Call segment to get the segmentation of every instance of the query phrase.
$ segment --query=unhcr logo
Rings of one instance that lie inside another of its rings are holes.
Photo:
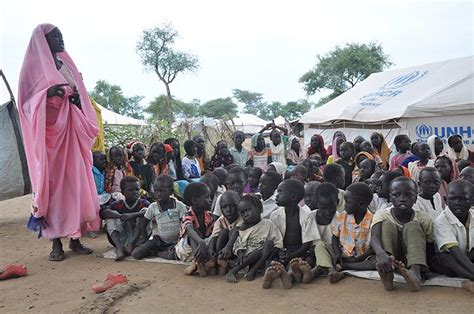
[[[418,138],[422,138],[423,139],[427,138],[433,134],[433,130],[431,126],[425,124],[421,124],[416,127],[416,133]]]
[[[410,73],[399,76],[389,81],[384,85],[383,85],[381,89],[395,89],[400,88],[417,81],[423,77],[429,72],[427,71],[418,71],[418,70]]]

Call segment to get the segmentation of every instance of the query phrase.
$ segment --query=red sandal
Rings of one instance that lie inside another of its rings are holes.
[[[111,273],[109,273],[106,278],[106,279],[103,283],[94,285],[91,289],[96,293],[101,293],[113,287],[117,284],[125,283],[128,281],[126,275],[122,274],[119,274],[115,275]]]
[[[4,280],[8,279],[21,277],[26,275],[27,273],[27,268],[25,265],[17,264],[8,264],[10,265],[6,265],[4,269],[0,271],[0,280]]]

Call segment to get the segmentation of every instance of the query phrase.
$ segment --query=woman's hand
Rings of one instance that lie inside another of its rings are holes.
[[[67,85],[69,84],[57,84],[59,85],[54,85],[50,87],[47,91],[47,95],[48,99],[50,97],[58,96],[62,98],[64,98],[65,92],[64,88],[62,87]]]

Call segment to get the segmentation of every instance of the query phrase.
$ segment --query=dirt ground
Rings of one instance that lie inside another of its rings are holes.
[[[96,251],[90,256],[76,256],[70,252],[66,252],[67,258],[62,262],[48,262],[47,257],[50,250],[50,242],[45,239],[37,239],[34,234],[26,230],[25,224],[29,215],[29,196],[0,202],[0,266],[9,263],[22,263],[28,266],[28,276],[0,282],[0,312],[112,312],[222,312],[307,312],[311,311],[340,312],[436,312],[467,313],[472,312],[474,301],[473,295],[461,289],[440,287],[424,287],[419,293],[411,293],[404,289],[403,285],[396,285],[397,289],[392,292],[385,292],[380,282],[351,278],[347,278],[335,285],[329,284],[326,278],[322,278],[308,285],[300,285],[284,291],[278,283],[273,289],[265,290],[261,289],[261,277],[251,283],[242,278],[237,284],[229,284],[221,277],[188,277],[183,274],[184,266],[128,261],[118,262],[98,257],[110,247],[104,234],[95,239],[85,238],[84,242]],[[104,279],[108,272],[127,274],[130,285],[115,288],[102,295],[96,295],[91,290],[92,285]]]

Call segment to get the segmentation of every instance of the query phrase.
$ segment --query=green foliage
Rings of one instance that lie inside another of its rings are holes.
[[[259,112],[259,117],[265,120],[271,120],[281,115],[283,116],[282,112],[282,108],[285,106],[280,102],[276,101],[274,101],[270,103],[265,103],[260,107]]]
[[[187,103],[182,101],[178,99],[173,99],[173,110],[175,115],[180,118],[189,118],[194,117],[198,114],[199,106],[199,100],[194,99],[191,103]],[[167,95],[161,95],[156,97],[144,111],[151,114],[153,119],[158,120],[164,120],[168,118],[167,109]]]
[[[281,115],[290,121],[296,119],[297,119],[312,108],[312,104],[307,101],[308,100],[303,99],[301,100],[288,102],[282,109],[283,109]]]
[[[256,115],[260,115],[260,110],[262,103],[263,99],[263,95],[264,94],[247,91],[248,90],[233,89],[233,95],[237,100],[245,105],[244,108],[244,112],[247,113]]]
[[[183,131],[179,129],[172,130],[169,124],[166,120],[158,120],[150,119],[147,124],[141,127],[133,126],[116,126],[104,125],[105,143],[106,150],[115,145],[120,145],[124,147],[131,141],[141,141],[149,148],[153,142],[163,142],[165,139],[173,137],[179,140],[181,144],[184,142],[185,137]]]
[[[167,112],[170,123],[174,120],[173,115],[173,107],[171,94],[169,86],[174,80],[179,73],[189,71],[193,72],[197,70],[199,66],[197,57],[187,53],[178,51],[172,47],[175,41],[178,36],[178,32],[169,24],[165,24],[160,27],[155,27],[151,29],[144,30],[143,35],[136,47],[137,54],[141,57],[141,61],[145,68],[154,72],[164,84],[167,92]]]
[[[338,96],[354,86],[361,81],[368,77],[372,73],[379,72],[393,64],[389,61],[389,56],[385,54],[381,45],[374,42],[367,44],[350,43],[343,47],[336,46],[336,48],[324,55],[317,55],[318,62],[314,68],[306,73],[300,78],[299,82],[304,84],[304,90],[309,96],[323,90],[330,90],[331,94],[323,99],[326,102]]]
[[[237,106],[230,97],[225,98],[220,98],[208,101],[200,106],[199,111],[200,115],[214,118],[219,119],[228,119],[234,117],[237,113]]]
[[[92,98],[99,104],[108,109],[120,114],[131,117],[139,119],[143,119],[143,110],[140,104],[141,100],[145,97],[139,96],[127,97],[123,95],[123,92],[120,86],[111,84],[104,80],[97,81],[93,91],[89,93]]]

